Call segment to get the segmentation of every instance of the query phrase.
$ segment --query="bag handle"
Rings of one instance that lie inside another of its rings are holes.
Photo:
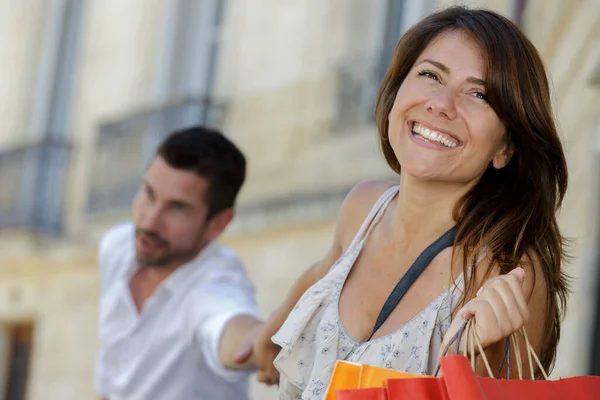
[[[464,323],[457,333],[453,336],[440,355],[441,358],[446,355],[451,345],[456,342],[456,354],[460,354],[460,345],[463,335],[465,335],[465,343],[461,354],[468,359],[470,354],[471,367],[475,370],[476,364],[476,347],[485,365],[488,374],[490,378],[494,378],[489,362],[481,344],[479,336],[475,328],[475,322],[473,318]],[[545,380],[549,380],[549,376],[543,366],[529,341],[526,330],[523,326],[520,330],[512,334],[506,339],[506,343],[498,377],[506,359],[507,362],[507,375],[510,376],[511,372],[511,366],[510,347],[512,342],[515,348],[515,354],[517,361],[518,376],[519,380],[523,380],[522,361],[521,351],[517,334],[521,334],[525,342],[531,377],[535,374],[533,363],[535,361]],[[434,375],[438,375],[440,368],[439,363]]]

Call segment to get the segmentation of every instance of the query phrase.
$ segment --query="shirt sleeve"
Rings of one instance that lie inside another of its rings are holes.
[[[235,381],[247,376],[247,372],[228,369],[223,366],[219,357],[219,346],[224,331],[230,321],[235,317],[241,315],[250,315],[260,320],[260,315],[257,309],[254,290],[253,286],[242,269],[238,267],[221,273],[214,281],[203,290],[202,301],[196,301],[199,316],[195,329],[195,340],[209,368],[217,375],[229,381]]]

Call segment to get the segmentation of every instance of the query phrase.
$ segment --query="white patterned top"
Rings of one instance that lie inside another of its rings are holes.
[[[418,374],[432,374],[436,369],[442,340],[451,322],[451,314],[453,307],[459,299],[463,285],[462,276],[456,280],[456,284],[442,293],[417,315],[393,333],[365,342],[359,341],[351,337],[342,325],[338,311],[339,296],[346,279],[360,252],[371,230],[378,222],[388,205],[398,192],[398,185],[387,190],[375,204],[348,249],[333,265],[327,275],[313,285],[304,293],[278,332],[272,337],[272,341],[283,348],[273,363],[280,373],[279,396],[280,400],[296,400],[323,399],[336,361],[341,360],[355,362]]]

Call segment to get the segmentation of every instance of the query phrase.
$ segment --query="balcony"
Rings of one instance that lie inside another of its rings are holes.
[[[69,145],[64,142],[47,140],[42,142],[0,152],[0,229],[20,229],[31,230],[39,234],[55,235],[61,232],[62,228],[63,204],[63,198],[65,191],[65,183],[70,151]]]
[[[138,188],[145,169],[162,140],[173,131],[194,125],[219,126],[222,107],[213,103],[210,99],[186,99],[186,100],[147,110],[130,114],[121,119],[99,125],[98,137],[93,154],[90,189],[88,197],[87,208],[88,215],[98,215],[125,211],[129,208]]]

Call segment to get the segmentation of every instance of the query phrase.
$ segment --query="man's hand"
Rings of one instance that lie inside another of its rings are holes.
[[[279,373],[272,363],[280,350],[280,347],[274,344],[271,340],[271,335],[261,326],[250,334],[236,355],[235,361],[240,364],[250,362],[258,368],[257,379],[260,382],[270,386],[278,383],[279,379]]]
[[[254,342],[259,333],[262,329],[264,323],[249,315],[240,315],[231,319],[225,329],[221,338],[219,349],[219,358],[223,366],[227,368],[241,370],[254,370],[259,367],[251,353],[246,357],[238,357],[241,348],[250,342]]]
[[[262,330],[263,326],[261,324],[252,329],[245,339],[242,345],[238,350],[235,356],[234,361],[237,365],[252,364],[254,368],[258,369],[259,367],[256,358],[256,354],[253,350],[253,346]]]

